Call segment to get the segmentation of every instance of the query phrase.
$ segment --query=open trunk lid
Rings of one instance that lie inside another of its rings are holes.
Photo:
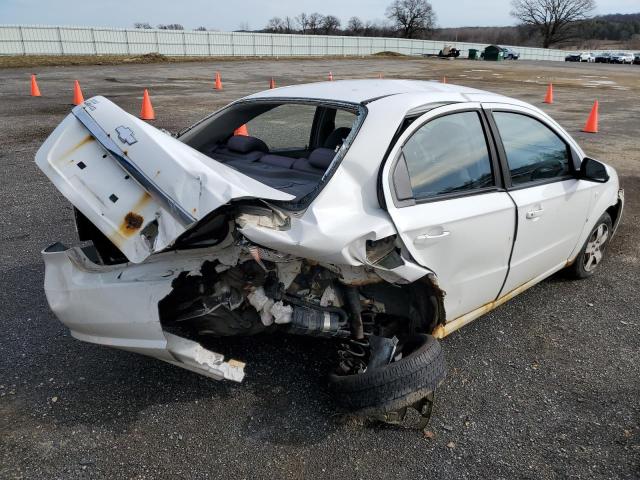
[[[272,188],[212,159],[165,133],[127,113],[106,98],[94,97],[75,107],[44,143],[36,154],[36,163],[64,196],[106,236],[131,262],[140,263],[152,254],[164,249],[208,214],[235,199],[246,198],[259,198],[269,200],[293,200],[293,196]]]

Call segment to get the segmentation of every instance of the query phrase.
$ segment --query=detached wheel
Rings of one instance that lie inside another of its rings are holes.
[[[349,375],[331,374],[330,382],[336,401],[355,415],[371,418],[389,423],[400,423],[404,418],[408,407],[414,407],[422,417],[420,428],[426,426],[431,412],[435,390],[442,382],[446,375],[444,353],[439,342],[431,335],[413,335],[402,346],[402,357],[380,368],[368,369],[364,373]]]
[[[613,231],[611,218],[608,213],[604,213],[596,223],[589,235],[583,247],[573,263],[568,269],[568,273],[573,277],[579,279],[587,278],[594,274],[604,257],[605,251]]]

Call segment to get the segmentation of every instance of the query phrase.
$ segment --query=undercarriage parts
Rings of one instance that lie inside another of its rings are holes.
[[[250,335],[268,331],[339,339],[338,364],[331,378],[349,408],[371,418],[393,423],[401,421],[409,407],[417,408],[426,423],[436,384],[444,377],[444,365],[439,345],[432,337],[423,335],[437,325],[442,317],[442,292],[428,278],[409,284],[395,285],[383,280],[371,269],[348,267],[344,276],[340,266],[321,264],[256,246],[241,238],[229,245],[220,258],[204,262],[199,271],[183,272],[174,279],[171,292],[159,303],[159,310],[163,329],[173,335],[194,339],[201,335]],[[383,257],[392,250],[391,242],[376,246]],[[411,369],[419,360],[425,377]],[[388,381],[398,386],[391,388]]]
[[[296,334],[313,335],[324,336],[322,335],[335,336],[342,336],[349,333],[345,328],[347,324],[340,315],[335,312],[304,307],[294,307],[292,321],[287,332]]]

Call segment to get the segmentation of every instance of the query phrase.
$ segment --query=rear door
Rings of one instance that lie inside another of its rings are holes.
[[[484,106],[491,113],[489,118],[494,127],[499,150],[504,159],[506,187],[517,206],[518,227],[508,277],[501,294],[505,294],[534,279],[540,280],[565,266],[585,226],[594,189],[597,184],[577,179],[575,174],[577,166],[573,156],[570,141],[560,129],[537,112],[524,108],[496,104]]]
[[[416,119],[399,138],[391,151],[382,173],[382,186],[387,209],[406,248],[417,262],[435,273],[446,295],[444,300],[447,320],[452,320],[494,300],[497,296],[505,279],[515,230],[515,209],[512,201],[502,187],[495,150],[479,103],[467,103],[436,108]]]

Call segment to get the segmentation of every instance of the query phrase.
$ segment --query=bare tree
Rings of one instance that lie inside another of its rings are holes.
[[[302,34],[306,34],[309,26],[309,18],[307,14],[303,12],[296,17],[295,16],[295,20],[299,26]]]
[[[363,30],[365,29],[365,25],[363,21],[358,17],[354,17],[349,18],[347,25],[347,31],[353,35],[358,35],[362,34]]]
[[[153,27],[147,22],[137,22],[135,23],[134,24],[134,28],[139,29],[152,29]]]
[[[184,30],[184,27],[180,24],[170,24],[164,25],[166,24],[161,24],[157,26],[158,29],[167,30]]]
[[[330,15],[326,15],[322,20],[321,26],[324,34],[328,35],[336,33],[340,28],[341,22],[336,16]]]
[[[435,24],[435,14],[431,5],[427,0],[395,0],[387,9],[386,16],[395,23],[396,27],[402,34],[406,38],[416,38],[420,33],[432,31]]]
[[[543,47],[547,48],[552,44],[571,38],[572,34],[571,28],[575,22],[586,19],[595,6],[595,0],[511,0],[512,10],[510,14],[525,24],[533,26],[538,30],[542,38]]]
[[[268,22],[265,28],[267,31],[275,33],[279,33],[283,32],[285,28],[284,21],[279,17],[272,17]]]
[[[309,33],[314,34],[318,34],[323,24],[324,17],[321,13],[314,12],[308,16],[308,25]]]
[[[207,28],[203,26],[200,26],[194,29],[196,31],[207,31]]]
[[[289,16],[287,16],[283,19],[284,31],[284,32],[289,34],[295,32],[295,19]]]

